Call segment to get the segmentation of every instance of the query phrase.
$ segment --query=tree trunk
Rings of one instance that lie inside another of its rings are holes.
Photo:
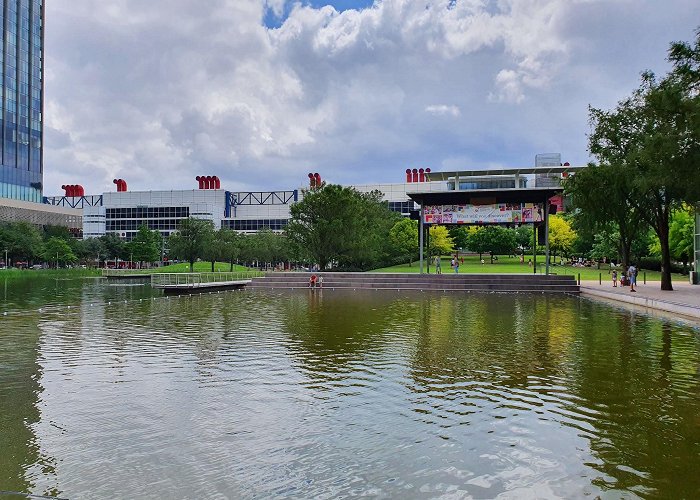
[[[490,263],[493,264],[493,253],[490,253]]]
[[[629,265],[630,261],[631,249],[631,242],[623,240],[621,242],[621,248],[622,266],[625,270]]]
[[[234,264],[233,260],[230,260],[230,272],[233,272],[234,268]]]
[[[212,260],[211,263],[211,271],[212,273],[215,272],[215,260]]]
[[[190,273],[194,272],[193,271],[194,261],[192,260],[189,261],[190,267]]]
[[[661,248],[661,290],[669,291],[673,290],[671,276],[671,260],[669,238],[669,228],[668,217],[660,222],[658,234]]]

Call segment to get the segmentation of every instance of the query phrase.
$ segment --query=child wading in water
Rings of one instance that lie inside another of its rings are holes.
[[[618,271],[614,270],[612,272],[612,277],[613,287],[617,287],[617,281],[618,277],[617,272]]]

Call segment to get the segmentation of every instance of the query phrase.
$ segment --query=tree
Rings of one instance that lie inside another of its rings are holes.
[[[483,253],[488,251],[488,237],[486,233],[486,227],[477,227],[473,226],[468,229],[468,243],[467,248],[471,251],[479,253],[479,260],[482,260]]]
[[[455,247],[459,249],[467,249],[469,244],[469,233],[467,228],[458,224],[457,226],[452,226],[448,229],[449,235],[453,242]]]
[[[673,258],[683,263],[684,271],[687,271],[687,267],[688,261],[692,259],[694,248],[693,239],[694,241],[694,215],[689,209],[685,208],[674,212],[672,217],[669,232],[669,240],[671,255]]]
[[[99,261],[106,258],[106,250],[101,238],[89,238],[79,242],[77,248],[74,252],[81,261],[88,263],[95,262],[99,265]]]
[[[387,258],[390,252],[389,231],[400,216],[389,210],[380,192],[362,193],[352,188],[329,184],[311,191],[305,191],[301,201],[292,205],[290,209],[291,218],[286,230],[286,234],[290,241],[316,262],[323,270],[334,261],[339,267],[349,269],[368,269]]]
[[[107,233],[99,238],[105,250],[104,259],[124,259],[127,257],[126,252],[126,244],[116,233]]]
[[[492,264],[494,255],[512,254],[516,245],[516,238],[514,232],[501,226],[491,225],[492,226],[487,226],[481,230],[482,236],[481,236],[484,246],[489,253]]]
[[[635,240],[647,226],[632,194],[634,190],[632,170],[625,166],[625,154],[632,147],[630,134],[619,130],[624,117],[618,116],[591,108],[591,122],[596,124],[596,129],[590,137],[590,150],[602,164],[598,166],[592,164],[586,169],[576,173],[565,182],[566,193],[571,196],[576,226],[581,228],[583,233],[616,235],[618,239],[616,245],[624,267],[629,265],[632,246]]]
[[[43,255],[45,260],[50,262],[55,260],[57,267],[59,263],[65,264],[74,262],[78,259],[68,244],[63,238],[53,236],[49,238],[44,245]]]
[[[629,98],[620,102],[613,112],[596,112],[592,114],[594,129],[590,143],[593,155],[602,154],[619,173],[630,176],[631,184],[628,196],[641,217],[653,228],[659,240],[661,259],[661,290],[672,290],[671,275],[670,217],[684,202],[693,204],[700,201],[700,180],[697,175],[697,166],[700,162],[700,29],[694,45],[680,42],[672,44],[668,55],[673,69],[659,82],[652,72],[644,72],[639,88]],[[617,156],[606,157],[610,151],[618,152]],[[623,142],[624,148],[614,147]]]
[[[533,227],[530,225],[521,225],[515,229],[515,239],[517,248],[520,249],[522,254],[524,255],[526,250],[532,247],[534,235],[533,234]]]
[[[563,255],[567,256],[573,246],[576,239],[576,234],[573,230],[568,222],[564,217],[556,215],[549,218],[549,240],[550,248],[553,252],[553,256],[555,259],[558,251]]]
[[[419,252],[418,221],[403,218],[396,222],[389,232],[389,237],[395,254],[401,257],[409,262],[409,267]]]
[[[216,233],[216,244],[219,246],[222,260],[230,263],[230,271],[233,271],[234,267],[234,263],[239,257],[241,253],[242,238],[237,232],[230,229],[222,228]]]
[[[448,229],[444,226],[436,225],[438,226],[431,226],[429,230],[429,234],[428,257],[437,255],[450,254],[454,251],[454,243],[449,234]]]
[[[191,273],[194,269],[194,262],[201,258],[204,258],[207,247],[213,239],[214,230],[212,221],[191,217],[181,221],[177,231],[169,237],[170,254],[177,258],[189,262]]]
[[[152,263],[160,260],[161,251],[163,239],[159,231],[153,230],[149,230],[147,226],[143,223],[139,228],[137,233],[133,239],[127,246],[133,260],[140,263]]]
[[[34,225],[24,222],[17,222],[3,225],[0,235],[0,241],[3,246],[0,250],[0,252],[7,250],[10,260],[15,261],[30,261],[37,257],[41,257],[43,245],[41,235],[38,230]]]

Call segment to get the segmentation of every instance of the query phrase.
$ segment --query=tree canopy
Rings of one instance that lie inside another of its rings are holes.
[[[301,201],[292,205],[290,209],[291,218],[286,230],[286,234],[290,241],[324,270],[331,262],[342,269],[369,269],[381,262],[390,254],[391,243],[387,235],[400,216],[389,210],[387,204],[382,201],[382,193],[378,192],[362,193],[352,188],[329,184],[317,189],[305,192]]]

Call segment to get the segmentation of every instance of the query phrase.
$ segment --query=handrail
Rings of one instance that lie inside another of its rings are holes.
[[[223,283],[251,279],[255,277],[261,277],[263,273],[256,271],[245,271],[241,272],[233,272],[179,273],[155,273],[151,275],[151,286],[155,287],[174,286],[186,286],[195,287],[203,284],[212,283]]]
[[[114,277],[118,276],[139,275],[145,275],[153,273],[151,269],[115,269],[103,268],[101,271],[103,277]]]

